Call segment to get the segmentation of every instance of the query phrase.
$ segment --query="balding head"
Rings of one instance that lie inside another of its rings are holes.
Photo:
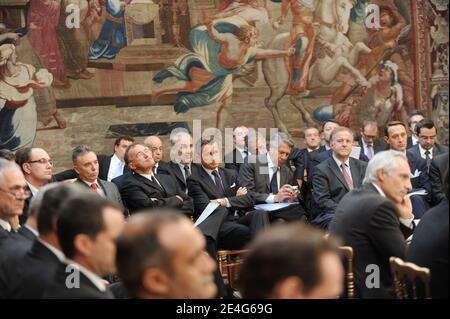
[[[152,150],[153,154],[153,158],[156,164],[163,160],[164,151],[163,150],[163,145],[161,139],[157,136],[153,135],[148,137],[144,140],[144,144],[146,145]]]

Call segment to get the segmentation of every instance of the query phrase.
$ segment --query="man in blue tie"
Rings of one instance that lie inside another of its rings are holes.
[[[364,121],[364,122],[360,130],[361,136],[358,141],[358,144],[361,149],[360,159],[364,158],[362,155],[366,156],[369,161],[373,156],[380,151],[387,150],[388,146],[386,143],[379,139],[378,140],[379,132],[377,122],[373,121]]]

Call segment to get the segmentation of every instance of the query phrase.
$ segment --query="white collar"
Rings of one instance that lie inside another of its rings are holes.
[[[245,149],[244,149],[237,147],[236,146],[236,150],[237,150],[242,154],[240,155],[244,154],[247,155],[251,155],[250,152],[249,152]],[[247,154],[244,153],[247,152]]]
[[[426,158],[426,154],[425,153],[427,150],[422,147],[419,142],[418,146],[419,144],[419,149],[421,156],[421,157],[425,159]],[[433,156],[433,147],[429,150],[428,150],[430,153],[429,155],[431,159]]]
[[[185,166],[187,165],[189,168],[190,170],[191,168],[191,163],[186,164],[182,164],[181,162],[177,164],[179,165],[179,166],[182,171],[184,171]]]
[[[335,157],[334,153],[332,156],[334,160],[338,166],[340,169],[341,167],[342,161],[341,161]],[[350,168],[349,157],[344,163],[348,168]]]
[[[36,197],[36,195],[39,191],[39,189],[37,188],[29,182],[26,179],[26,182],[34,198],[35,195]]]
[[[139,174],[146,178],[150,180],[153,180],[154,179],[154,175],[152,171],[150,174]]]
[[[39,234],[37,230],[33,228],[26,224],[25,223],[22,227],[26,228],[27,229],[31,232],[37,237],[39,236]]]
[[[308,148],[310,147],[306,147],[307,151],[308,152],[312,152],[319,149],[320,147],[319,145],[319,148],[313,149]]]
[[[214,171],[217,171],[219,174],[219,169],[217,168],[213,170],[205,168],[206,167],[202,166],[205,171],[211,176],[213,177],[215,176],[211,173]],[[219,175],[220,177],[220,174]]]
[[[114,153],[111,159],[111,164],[114,164],[114,166],[120,164],[120,165],[124,165],[124,162],[119,159],[115,153]]]
[[[381,196],[386,198],[386,196],[382,189],[376,184],[377,183],[372,182],[372,185],[376,188],[378,192]]]
[[[55,247],[46,242],[40,238],[38,236],[37,240],[43,245],[47,248],[57,257],[59,261],[63,262],[65,260],[65,256],[64,253]]]
[[[271,159],[269,152],[266,153],[266,154],[268,166],[269,169],[277,167],[275,168],[279,168],[276,166],[275,166]]]
[[[415,135],[411,135],[412,141],[412,145],[416,145],[418,143],[418,139]]]
[[[90,182],[82,180],[82,181],[90,187],[91,187],[91,185],[95,183],[95,185],[96,183],[98,187],[101,187],[99,183],[98,184],[98,180],[97,178],[94,182]]]
[[[361,137],[362,144],[364,149],[368,149],[367,148],[369,145],[365,142],[363,138]],[[373,150],[374,145],[372,145],[374,144],[370,145]]]
[[[330,150],[332,148],[326,144],[325,143],[325,148],[326,150]]]
[[[1,219],[0,220],[0,227],[1,227],[6,230],[6,231],[11,232],[11,225],[7,222]]]
[[[82,273],[101,291],[104,292],[106,291],[106,286],[102,279],[96,274],[79,264],[72,260],[68,259],[67,258],[64,262],[69,265],[77,267],[80,271]]]

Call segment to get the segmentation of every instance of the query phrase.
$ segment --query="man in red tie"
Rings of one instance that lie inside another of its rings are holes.
[[[76,181],[82,185],[89,187],[95,191],[101,196],[109,199],[123,206],[120,194],[115,184],[98,178],[99,172],[99,162],[96,153],[86,145],[80,145],[73,150],[72,157],[74,168],[79,177]]]
[[[345,127],[339,127],[332,131],[330,138],[330,144],[332,151],[332,156],[318,165],[313,169],[312,192],[316,210],[312,219],[312,223],[320,226],[326,229],[334,216],[334,212],[339,202],[343,196],[353,189],[361,187],[364,177],[367,163],[350,157],[351,152],[354,139],[354,134],[352,130]]]

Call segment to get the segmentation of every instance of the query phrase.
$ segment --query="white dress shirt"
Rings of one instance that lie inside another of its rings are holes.
[[[71,266],[77,269],[88,278],[91,282],[93,284],[101,291],[104,292],[106,291],[106,286],[103,280],[97,275],[91,271],[84,267],[78,263],[77,263],[72,260],[68,259],[64,261],[66,264]]]
[[[418,139],[415,135],[411,135],[412,145],[413,146],[417,144],[418,144],[419,140]]]
[[[348,175],[352,181],[353,184],[353,181],[350,166],[349,158],[343,163],[345,164],[345,168],[347,172]],[[342,168],[341,166],[343,162],[342,162],[334,156],[334,153],[332,156],[338,167],[341,171],[342,173]]]
[[[83,182],[87,184],[90,188],[92,188],[91,185],[95,183],[97,186],[96,192],[101,196],[104,197],[106,197],[106,195],[103,190],[99,183],[98,184],[98,180],[96,180],[93,182],[88,182],[83,180]]]
[[[429,151],[429,158],[432,159],[433,157],[433,147],[429,150],[424,149],[419,143],[419,148],[420,154],[423,159],[426,159],[426,155],[425,152],[428,151]]]
[[[267,153],[266,156],[267,156],[268,164],[269,184],[272,179],[275,169],[276,167],[277,169],[277,181],[278,189],[280,189],[280,182],[281,184],[280,177],[280,168],[275,166],[270,157],[269,153]],[[267,203],[274,203],[275,197],[276,194],[271,194],[267,197],[266,202]]]
[[[413,229],[414,225],[414,216],[408,219],[403,218],[399,218],[400,222],[401,223],[406,227],[412,229]],[[381,196],[386,198],[386,196],[382,189],[375,183],[372,183],[372,184],[377,190]]]
[[[116,155],[115,153],[111,158],[109,170],[108,172],[107,181],[110,181],[115,178],[122,175],[124,169],[125,163],[121,161],[120,160]]]
[[[12,229],[10,224],[7,222],[1,219],[0,220],[0,227],[1,227],[5,230],[9,232],[11,232],[11,228]]]
[[[244,149],[243,149],[236,147],[236,150],[239,151],[239,152],[241,155],[244,160],[248,155],[251,155],[250,152],[249,152]]]
[[[185,181],[187,180],[185,172],[185,166],[188,165],[189,169],[192,175],[192,169],[191,164],[187,164],[178,163],[179,166]]]
[[[39,191],[40,190],[27,181],[26,182],[34,198]]]
[[[151,174],[139,174],[151,181],[154,181],[162,188],[161,184],[159,182],[154,174],[153,173]]]

